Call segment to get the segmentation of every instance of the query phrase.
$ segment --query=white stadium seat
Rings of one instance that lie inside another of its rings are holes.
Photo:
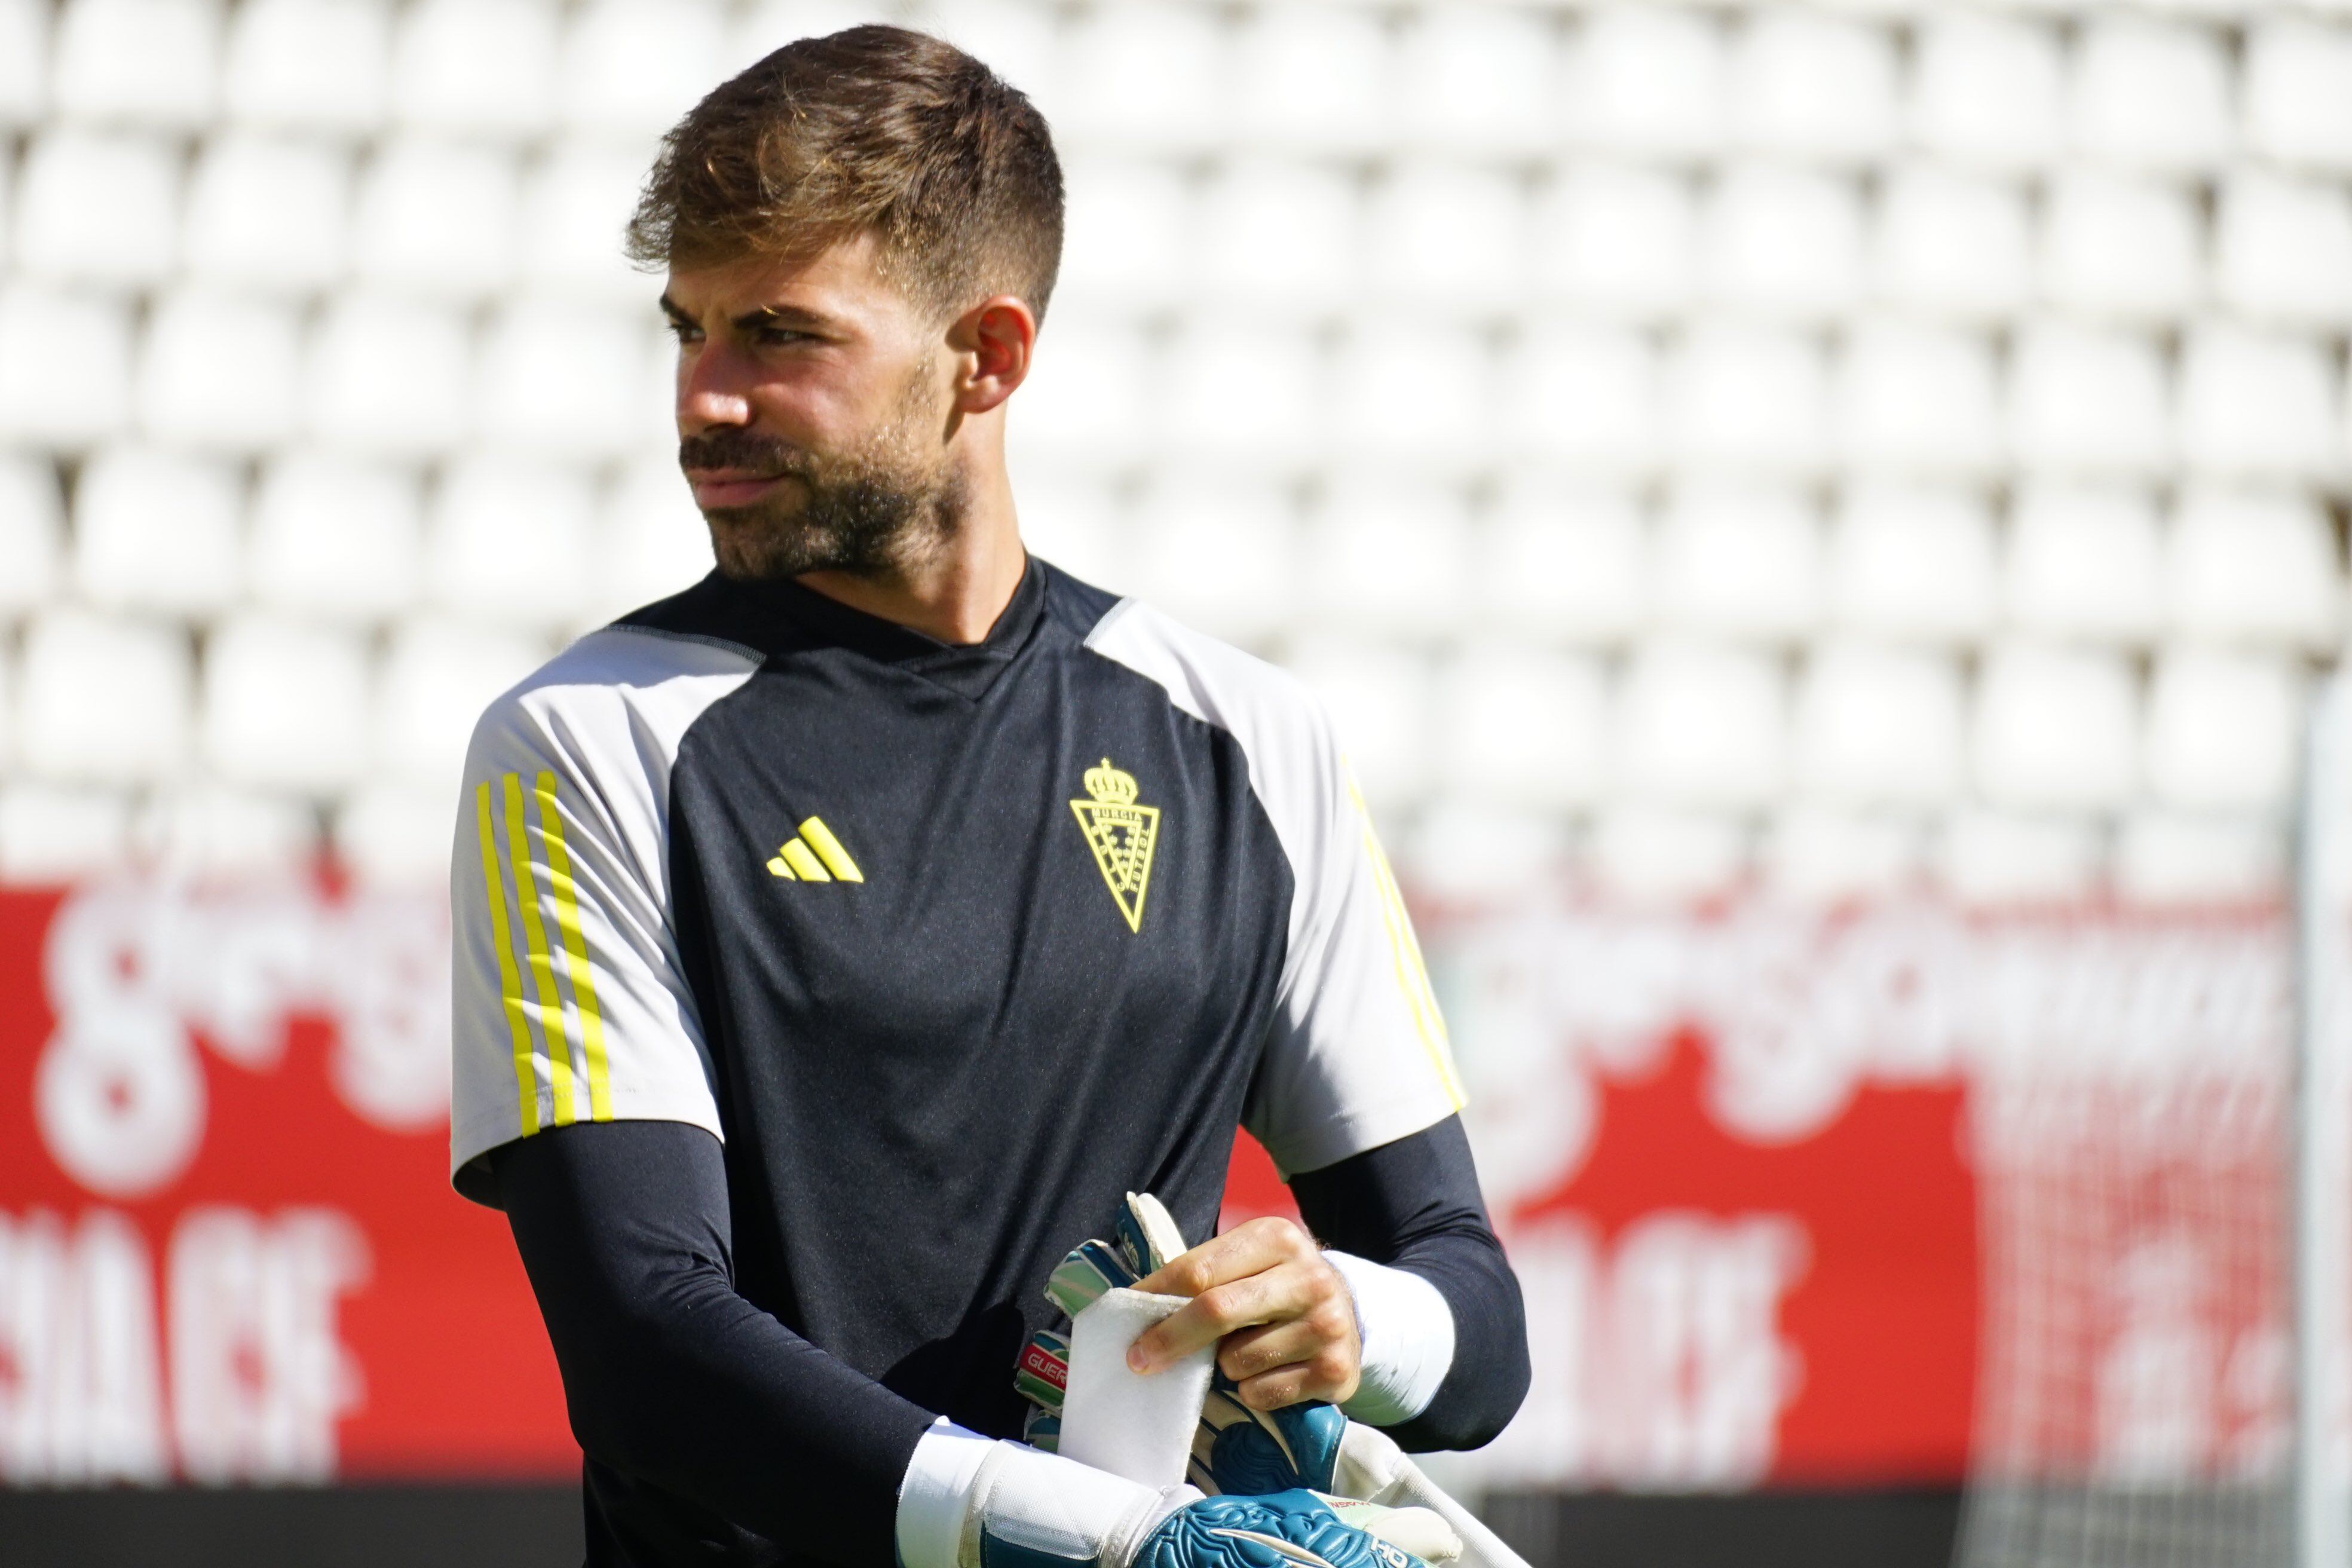
[[[2099,823],[2079,816],[2024,814],[1971,809],[1955,814],[1946,824],[1934,850],[1938,881],[1962,903],[1981,906],[2047,905],[2076,902],[2097,894],[2105,883],[2107,870]]]
[[[1960,671],[1952,658],[1933,652],[1832,643],[1814,649],[1796,689],[1793,716],[1793,779],[1799,789],[1846,805],[1932,806],[1959,793],[1964,776],[1964,707]]]
[[[2288,177],[2258,169],[2234,171],[2221,189],[2217,216],[2217,292],[2223,304],[2248,316],[2294,324],[2339,328],[2352,319],[2352,195],[2340,184]]]
[[[1192,262],[1201,237],[1193,211],[1193,184],[1181,165],[1161,160],[1094,158],[1074,153],[1064,158],[1066,199],[1065,254],[1055,296],[1057,308],[1072,299],[1102,299],[1121,302],[1159,300],[1177,294],[1193,275]]]
[[[2229,63],[2221,36],[2210,28],[2128,16],[2103,16],[2090,21],[2076,41],[2069,96],[2068,139],[2076,150],[2103,161],[2182,172],[2202,171],[2221,163],[2231,151],[2233,122]]]
[[[1873,245],[1874,291],[1890,302],[1969,317],[1997,317],[2014,310],[2026,300],[2032,288],[2031,226],[2023,192],[2011,182],[1960,174],[1933,165],[1912,164],[1899,168],[1885,182]]]
[[[249,615],[232,616],[213,628],[205,643],[199,727],[200,756],[219,777],[241,784],[319,792],[356,782],[368,771],[371,710],[367,650],[360,635],[280,617]]]
[[[2141,811],[2126,818],[2116,842],[2115,878],[2117,895],[2141,905],[2276,905],[2288,886],[2284,834],[2274,820],[2232,814]]]
[[[1092,585],[1123,595],[1134,586],[1132,536],[1122,486],[1104,476],[1061,470],[1023,480],[1017,500],[1020,534],[1029,552]]]
[[[1132,548],[1126,552],[1134,591],[1179,619],[1215,634],[1254,643],[1276,634],[1299,616],[1302,585],[1297,505],[1288,487],[1177,468],[1147,485],[1129,529]]]
[[[102,450],[85,463],[75,491],[72,569],[76,587],[88,602],[100,606],[199,616],[223,608],[236,598],[240,585],[239,529],[243,496],[241,477],[231,464],[147,447],[127,447]]]
[[[551,0],[417,0],[401,17],[394,47],[392,95],[394,116],[404,123],[437,131],[524,137],[542,130],[552,120],[555,98],[557,7]]]
[[[51,7],[47,0],[0,0],[0,127],[23,126],[37,122],[48,99],[47,64]]]
[[[1882,484],[1862,484],[1848,490],[1829,532],[1827,598],[1834,623],[1874,637],[1964,643],[1981,636],[1992,624],[1997,598],[1995,530],[1990,511],[1980,495],[1961,489]]]
[[[2304,708],[2303,683],[2295,668],[2283,657],[2189,647],[2167,648],[2154,667],[2148,699],[2145,752],[2147,784],[2152,794],[2165,804],[2194,809],[2283,812],[2293,788]]]
[[[404,624],[390,641],[379,676],[374,763],[378,777],[437,790],[453,802],[459,784],[466,748],[477,719],[491,700],[546,659],[549,650],[541,640],[520,633],[434,620]]]
[[[68,119],[182,129],[196,127],[211,116],[215,102],[223,8],[215,0],[68,0],[57,21],[52,92],[57,108]]]
[[[525,176],[520,211],[520,263],[524,286],[534,289],[551,284],[575,294],[646,303],[658,297],[662,279],[632,267],[623,253],[624,233],[647,169],[641,150],[567,142],[551,149]]]
[[[1811,14],[1799,10],[1763,9],[1752,14],[1740,34],[1733,63],[1732,101],[1735,129],[1747,143],[1788,155],[1859,162],[1872,161],[1896,139],[1899,60],[1889,31],[1855,18]]]
[[[1412,89],[1402,97],[1406,133],[1414,142],[1484,153],[1522,153],[1548,147],[1557,136],[1562,61],[1555,18],[1534,8],[1436,5],[1418,9],[1405,33],[1399,55],[1411,63]]]
[[[1288,323],[1252,325],[1234,321],[1201,321],[1198,318],[1171,347],[1160,398],[1165,418],[1164,437],[1181,447],[1198,446],[1223,452],[1245,451],[1290,457],[1318,439],[1326,425],[1330,405],[1322,356],[1312,335]]]
[[[2095,811],[2119,807],[2132,798],[2140,779],[2136,696],[2130,665],[2122,655],[2026,643],[1998,646],[1987,655],[1979,673],[1971,741],[1972,768],[1977,787],[1995,805],[2030,811]]]
[[[1643,646],[1629,663],[1620,691],[1617,722],[1620,784],[1635,799],[1718,808],[1759,807],[1781,790],[1786,768],[1786,705],[1780,663],[1770,656],[1697,643],[1666,642]]]
[[[40,607],[55,593],[60,580],[64,545],[63,504],[55,468],[44,459],[26,453],[0,451],[0,618]]]
[[[1426,660],[1393,645],[1346,637],[1310,636],[1299,639],[1286,663],[1323,700],[1369,804],[1378,812],[1407,807],[1422,799],[1433,781],[1435,759],[1432,679]]]
[[[1344,170],[1327,166],[1251,158],[1234,162],[1211,181],[1203,193],[1201,283],[1223,294],[1283,305],[1328,308],[1353,290],[1362,259],[1362,225],[1355,182]]]
[[[268,289],[310,290],[331,284],[343,272],[348,252],[351,197],[350,157],[341,149],[321,141],[231,132],[211,141],[198,156],[190,180],[184,239],[185,260],[191,270],[228,283]]]
[[[1681,340],[1667,364],[1665,413],[1672,447],[1685,460],[1703,466],[1782,472],[1811,470],[1822,461],[1828,444],[1827,371],[1816,341],[1803,333],[1721,321],[1697,323]]]
[[[470,349],[466,321],[457,311],[426,303],[358,293],[336,297],[313,331],[306,371],[305,412],[310,433],[337,444],[382,454],[418,457],[455,445],[467,427]]]
[[[163,624],[112,619],[59,608],[33,620],[26,631],[19,667],[16,755],[33,774],[61,780],[133,782],[170,777],[184,764],[189,741],[190,657],[186,635]]]
[[[601,505],[597,556],[598,592],[612,605],[614,616],[688,589],[709,573],[714,562],[709,529],[673,457],[664,457],[631,463],[609,488]]]
[[[2003,594],[2007,617],[2013,625],[2055,638],[2142,641],[2155,636],[2161,616],[2160,533],[2153,500],[2144,491],[2134,489],[2036,484],[2020,490],[2013,502]]]
[[[1856,189],[1843,177],[1751,164],[1732,166],[1717,177],[1707,205],[1701,247],[1705,286],[1717,298],[1734,305],[1808,318],[1833,316],[1849,307],[1863,279],[1863,219]]]
[[[2352,96],[2344,87],[2352,77],[2352,25],[2290,15],[2272,15],[2256,19],[2247,31],[2241,92],[2245,107],[2245,140],[2251,151],[2284,163],[2338,172],[2352,171]]]
[[[449,790],[393,783],[372,784],[341,799],[333,813],[331,829],[332,845],[339,863],[352,871],[362,886],[393,886],[434,889],[448,885],[450,852],[456,833],[457,800]]]
[[[649,390],[661,397],[651,407],[657,417],[670,394],[667,380],[654,381],[647,312],[606,310],[541,298],[509,305],[491,318],[480,347],[477,404],[480,431],[490,439],[537,451],[589,458],[666,437],[667,425],[644,420]]]
[[[1549,889],[1569,871],[1570,838],[1566,823],[1554,813],[1442,797],[1424,808],[1392,850],[1402,875],[1418,892],[1437,900],[1473,903],[1501,903]]]
[[[17,283],[0,283],[0,426],[17,438],[76,447],[120,429],[129,419],[132,324],[123,302]]]
[[[180,191],[179,153],[163,137],[144,132],[51,130],[34,139],[26,154],[16,201],[15,259],[27,274],[124,287],[152,283],[167,275],[176,259]],[[106,200],[92,200],[92,192],[107,192]]]
[[[2327,345],[2311,339],[2260,332],[2226,323],[2201,324],[2185,338],[2180,357],[2179,419],[2181,453],[2189,464],[2210,473],[2325,479],[2339,472],[2346,447]]]
[[[530,627],[555,627],[570,624],[592,600],[594,584],[593,488],[585,470],[501,454],[465,457],[446,469],[428,520],[425,557],[426,591],[435,605],[477,618]]]
[[[130,858],[130,812],[127,799],[121,794],[79,785],[65,787],[20,782],[0,784],[0,880],[21,886],[61,884],[121,868]]]
[[[1371,455],[1460,466],[1475,465],[1496,432],[1498,409],[1493,406],[1495,382],[1486,334],[1473,329],[1416,322],[1409,313],[1403,321],[1389,316],[1358,317],[1339,343],[1330,376],[1334,403],[1330,433],[1338,446]]]
[[[1899,320],[1864,319],[1851,326],[1836,372],[1837,441],[1848,462],[1866,471],[1947,474],[1984,472],[1998,464],[2003,444],[1993,347],[1982,333]]]
[[[1303,605],[1313,621],[1387,638],[1430,638],[1452,630],[1475,607],[1468,594],[1473,547],[1467,499],[1454,485],[1351,468],[1332,482],[1310,514],[1304,540]]]
[[[1726,638],[1786,641],[1801,638],[1820,615],[1822,531],[1809,497],[1787,488],[1696,482],[1677,486],[1658,521],[1655,551],[1658,613],[1664,621],[1690,632]]]
[[[1126,4],[1090,10],[1067,31],[1062,123],[1082,140],[1099,137],[1119,145],[1194,145],[1219,134],[1227,127],[1234,73],[1213,14],[1168,0],[1131,0]]]
[[[2179,185],[2145,179],[2074,170],[2053,184],[2046,202],[2041,268],[2043,295],[2054,304],[2082,314],[2165,318],[2184,314],[2200,302],[2203,290],[2200,226],[2191,193]]]
[[[1607,789],[1609,759],[1607,676],[1599,659],[1531,646],[1480,640],[1443,667],[1438,682],[1436,709],[1442,786],[1455,795],[1478,802],[1560,810],[1596,804]]]
[[[1382,295],[1428,310],[1454,313],[1511,307],[1526,300],[1531,217],[1523,181],[1511,170],[1414,159],[1396,166],[1374,188],[1368,214],[1369,283]]]
[[[372,622],[389,617],[415,602],[420,579],[421,502],[415,476],[398,468],[300,447],[278,455],[261,470],[253,507],[247,552],[249,591],[260,602],[288,612],[340,621]]]
[[[1520,472],[1509,478],[1481,532],[1474,568],[1472,596],[1499,629],[1534,638],[1581,644],[1622,642],[1647,623],[1653,597],[1649,536],[1633,495],[1622,491],[1597,491],[1574,485],[1550,473]]]
[[[1630,6],[1600,8],[1585,13],[1572,47],[1567,100],[1578,135],[1591,145],[1648,155],[1688,155],[1705,153],[1720,143],[1726,129],[1728,73],[1721,29],[1712,15],[1694,9]]]
[[[2055,27],[2038,20],[1947,10],[1931,16],[1921,28],[1916,47],[1911,104],[1913,133],[1927,147],[1959,160],[2000,167],[2031,167],[2043,161],[2060,142],[2062,68],[2059,39]]]
[[[1545,291],[1580,308],[1596,307],[1650,316],[1685,307],[1696,274],[1697,220],[1688,181],[1664,172],[1579,161],[1550,184],[1538,206],[1538,268]]]
[[[294,428],[300,353],[299,327],[295,310],[284,306],[207,290],[184,289],[161,297],[152,307],[136,374],[134,400],[142,430],[161,441],[197,447],[255,451],[287,437]]]
[[[1020,388],[1009,423],[1009,442],[1016,452],[1034,443],[1042,449],[1097,458],[1107,450],[1116,450],[1149,434],[1147,391],[1160,391],[1150,350],[1143,334],[1130,324],[1107,322],[1084,333],[1066,333],[1057,322],[1055,335],[1043,339],[1029,377]]]
[[[1773,890],[1786,898],[1820,903],[1890,896],[1910,891],[1921,872],[1922,836],[1915,824],[1902,818],[1801,806],[1781,813],[1769,825],[1760,855],[1763,875]]]
[[[1647,337],[1635,330],[1548,318],[1527,325],[1511,339],[1502,363],[1498,432],[1521,452],[1542,453],[1586,470],[1640,471],[1656,462],[1661,447],[1661,394],[1655,352]]]
[[[2321,650],[2334,647],[2343,631],[2345,597],[2333,529],[2320,503],[2306,492],[2191,488],[2179,496],[2172,521],[2165,560],[2168,625],[2182,634],[2207,639],[2275,644]]]
[[[223,93],[227,119],[244,124],[354,135],[373,129],[383,120],[388,107],[392,8],[386,0],[244,0],[232,17],[228,37]]]
[[[2164,467],[2171,455],[2163,363],[2158,343],[2145,336],[2095,330],[2067,322],[2042,321],[2021,330],[2012,352],[2011,380],[2011,451],[2028,468],[2073,472],[2141,472]]]
[[[131,826],[131,849],[139,863],[171,874],[229,879],[277,879],[305,874],[315,867],[321,844],[318,814],[309,802],[289,795],[208,785],[172,789],[149,797],[133,815]]]
[[[1395,134],[1401,89],[1398,65],[1383,17],[1361,7],[1255,6],[1235,30],[1230,44],[1231,98],[1225,100],[1213,84],[1182,73],[1215,71],[1223,63],[1213,42],[1189,35],[1171,41],[1178,77],[1169,86],[1193,93],[1196,100],[1169,117],[1173,131],[1189,142],[1229,124],[1248,142],[1312,151],[1352,151],[1370,146]],[[1094,29],[1082,30],[1071,58],[1073,97],[1091,65]],[[1106,7],[1101,16],[1140,6]]]
[[[1590,872],[1604,887],[1622,899],[1637,903],[1669,904],[1724,895],[1737,889],[1751,872],[1751,835],[1739,818],[1716,811],[1678,809],[1635,804],[1605,810],[1594,820],[1587,852]]]
[[[640,147],[666,132],[721,79],[722,37],[720,9],[714,0],[591,0],[570,14],[559,68],[560,112],[565,125],[583,132],[622,139]]]
[[[462,298],[489,293],[509,280],[516,267],[518,173],[513,156],[493,146],[405,136],[382,145],[359,182],[353,244],[358,273],[364,281]]]

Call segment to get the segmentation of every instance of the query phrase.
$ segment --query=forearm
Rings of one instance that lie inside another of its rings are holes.
[[[1487,1221],[1466,1138],[1456,1117],[1421,1132],[1292,1180],[1291,1186],[1309,1227],[1327,1247],[1397,1271],[1409,1279],[1366,1282],[1360,1270],[1341,1263],[1358,1294],[1370,1355],[1412,1359],[1399,1384],[1425,1385],[1425,1363],[1433,1352],[1445,1351],[1443,1331],[1429,1315],[1441,1301],[1452,1342],[1433,1391],[1416,1386],[1409,1412],[1370,1399],[1367,1415],[1411,1449],[1466,1448],[1490,1442],[1516,1413],[1529,1384],[1524,1312],[1518,1284]],[[1414,1300],[1414,1282],[1425,1282],[1438,1300]],[[1396,1369],[1372,1365],[1370,1383]]]
[[[560,1128],[508,1146],[495,1161],[499,1196],[547,1322],[577,1440],[596,1460],[672,1491],[744,1528],[846,1565],[889,1562],[899,1480],[932,1415],[804,1341],[732,1288],[723,1159],[718,1142],[702,1130],[669,1122],[615,1122]]]

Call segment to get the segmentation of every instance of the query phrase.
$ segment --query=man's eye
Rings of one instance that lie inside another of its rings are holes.
[[[758,332],[758,341],[764,344],[777,345],[807,341],[811,335],[807,332],[789,328],[770,326],[761,328]]]
[[[667,324],[667,329],[681,346],[699,341],[701,334],[698,329],[689,324],[671,320]]]

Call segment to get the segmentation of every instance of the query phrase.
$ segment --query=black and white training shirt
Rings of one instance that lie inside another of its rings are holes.
[[[498,1203],[492,1152],[555,1128],[610,1121],[683,1122],[722,1142],[733,1289],[816,1349],[927,1410],[982,1433],[1017,1436],[1022,1407],[1009,1374],[1020,1342],[1055,1314],[1041,1288],[1064,1250],[1106,1230],[1126,1191],[1155,1192],[1194,1240],[1213,1233],[1235,1126],[1247,1126],[1287,1176],[1324,1170],[1450,1121],[1463,1096],[1404,907],[1326,718],[1284,672],[1034,561],[983,642],[950,646],[790,584],[706,581],[577,642],[485,713],[469,751],[455,868],[454,1180],[461,1193]]]

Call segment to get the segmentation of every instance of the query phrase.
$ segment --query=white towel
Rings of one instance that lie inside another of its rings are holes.
[[[1151,1374],[1137,1374],[1127,1366],[1126,1352],[1141,1333],[1183,1306],[1188,1298],[1146,1293],[1124,1288],[1108,1290],[1074,1318],[1058,1453],[1069,1458],[1155,1489],[1183,1483],[1192,1444],[1212,1374],[1215,1345],[1207,1345],[1176,1364]]]

